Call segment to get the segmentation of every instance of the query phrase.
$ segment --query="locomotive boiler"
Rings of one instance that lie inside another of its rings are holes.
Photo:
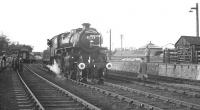
[[[53,37],[52,39],[48,40],[48,44],[50,48],[50,60],[52,64],[55,60],[61,70],[62,73],[67,77],[72,79],[81,81],[86,82],[90,79],[97,79],[99,83],[103,83],[104,74],[107,72],[107,69],[110,69],[112,65],[107,60],[107,56],[106,54],[107,48],[101,46],[102,42],[103,42],[101,34],[94,28],[91,28],[89,23],[82,23],[83,27],[81,28],[73,29],[69,32],[63,33]]]

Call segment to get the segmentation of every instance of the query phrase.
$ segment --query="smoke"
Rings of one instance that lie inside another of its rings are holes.
[[[65,76],[61,75],[61,71],[59,67],[57,62],[54,60],[54,64],[52,65],[47,65],[48,68],[56,74],[56,78],[62,79],[61,78],[63,79],[64,77]]]

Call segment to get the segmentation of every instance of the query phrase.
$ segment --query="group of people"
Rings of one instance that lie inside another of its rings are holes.
[[[148,44],[145,49],[145,58],[141,58],[141,61],[139,67],[137,78],[141,80],[145,80],[148,79],[147,68],[147,63],[151,62],[150,61],[150,58],[151,52]]]
[[[15,72],[16,71],[22,72],[23,70],[23,62],[22,58],[14,57],[12,59],[11,66]]]
[[[1,70],[3,70],[7,68],[11,69],[9,70],[13,69],[14,71],[18,71],[22,72],[23,70],[23,63],[22,58],[18,57],[6,57],[4,54],[0,60],[1,64],[0,67],[1,65]]]

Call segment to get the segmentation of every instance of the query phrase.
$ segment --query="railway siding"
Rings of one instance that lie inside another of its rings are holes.
[[[172,87],[162,85],[158,85],[160,84],[159,82],[155,83],[147,83],[150,81],[144,82],[145,81],[139,82],[137,80],[135,81],[130,78],[126,78],[120,75],[121,76],[113,76],[114,80],[116,82],[115,80],[122,79],[124,80],[122,81],[131,81],[131,85],[130,83],[121,83],[119,84],[121,85],[132,88],[151,93],[163,96],[177,100],[178,100],[182,101],[187,102],[186,105],[189,107],[193,107],[193,105],[192,106],[188,104],[187,103],[195,104],[194,105],[194,106],[198,105],[199,106],[200,104],[199,97],[190,96],[185,94],[176,92],[177,91],[172,91],[172,92],[167,90],[167,88],[171,88]],[[172,88],[178,90],[181,88]],[[159,86],[163,88],[161,89],[159,89]],[[197,108],[199,107],[194,107]],[[121,82],[121,80],[119,81]],[[183,102],[179,102],[181,103]],[[183,103],[184,104],[186,103]]]
[[[186,106],[191,109],[193,108],[198,109],[200,108],[200,105],[186,102],[184,101],[177,100],[172,98],[166,97],[160,95],[154,94],[139,90],[131,88],[124,86],[119,85],[106,82],[104,82],[104,84],[110,86],[125,90],[130,92],[134,92],[140,94],[142,94],[148,97],[152,97],[157,98],[163,100],[167,102],[171,102],[179,105]]]
[[[81,85],[87,87],[91,89],[96,90],[103,93],[103,94],[117,98],[123,101],[125,101],[129,103],[129,104],[133,104],[139,107],[140,107],[152,110],[163,110],[163,109],[150,105],[149,104],[138,101],[124,96],[122,95],[117,94],[113,92],[108,91],[94,86],[79,82],[69,79],[70,80],[75,83],[79,85]]]
[[[184,101],[173,100],[169,98],[162,99],[163,97],[161,98],[160,96],[152,94],[148,95],[150,94],[144,94],[132,92],[114,87],[113,88],[106,86],[97,86],[100,88],[105,89],[109,91],[116,92],[116,93],[130,98],[135,99],[142,102],[147,103],[154,106],[161,108],[167,108],[171,110],[181,109],[182,110],[188,110],[188,108],[197,110],[199,109],[198,104],[197,106],[194,104],[183,102]]]
[[[193,87],[193,89],[185,87],[181,87],[167,84],[165,83],[161,83],[156,81],[148,80],[147,81],[143,83],[139,82],[137,82],[138,79],[134,77],[128,77],[124,75],[114,74],[109,74],[111,75],[107,78],[113,77],[112,78],[119,80],[117,79],[121,80],[124,79],[124,80],[126,79],[130,81],[135,84],[151,88],[156,89],[167,91],[172,92],[174,92],[185,95],[196,98],[199,98],[200,96],[200,90],[198,89],[194,89]],[[149,83],[153,83],[153,85],[151,84],[147,84]],[[119,79],[120,78],[122,79]]]
[[[171,92],[176,92],[182,94],[187,95],[191,97],[194,97],[199,98],[200,96],[200,91],[193,89],[181,87],[179,87],[171,85],[172,86],[165,84],[156,82],[155,81],[156,85],[154,85],[146,83],[142,83],[134,82],[136,84],[152,88],[157,89],[163,90]]]

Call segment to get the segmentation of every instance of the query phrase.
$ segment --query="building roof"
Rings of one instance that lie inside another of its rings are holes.
[[[176,45],[180,39],[183,38],[188,42],[191,44],[198,45],[200,45],[200,37],[190,36],[181,36],[177,42],[176,41]]]
[[[150,43],[149,43],[144,46],[140,47],[140,49],[144,49],[148,47],[148,48],[153,49],[154,49],[157,48],[155,49],[160,48],[158,49],[163,48],[155,45],[156,44],[151,43],[151,40]]]

